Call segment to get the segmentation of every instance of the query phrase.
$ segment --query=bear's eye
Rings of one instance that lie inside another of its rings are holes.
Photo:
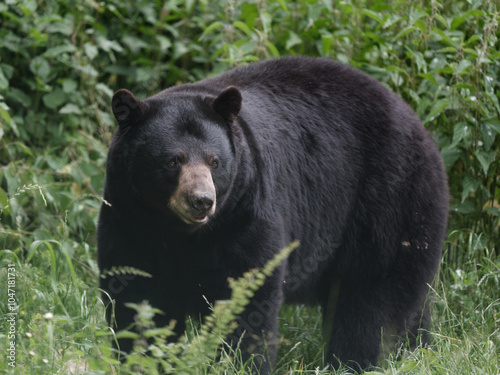
[[[174,168],[178,167],[179,163],[179,159],[178,158],[174,158],[174,159],[169,160],[167,164],[168,167],[170,168]]]
[[[219,161],[217,159],[213,159],[210,163],[210,166],[213,168],[217,168],[219,164]]]

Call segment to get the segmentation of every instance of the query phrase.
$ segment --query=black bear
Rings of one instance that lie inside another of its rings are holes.
[[[413,111],[396,95],[368,75],[328,58],[287,57],[255,63],[194,83],[172,87],[142,101],[126,90],[117,91],[111,104],[118,126],[109,150],[105,190],[98,228],[98,259],[101,270],[127,265],[150,273],[152,278],[129,275],[102,278],[101,287],[116,301],[114,325],[121,330],[133,322],[133,312],[123,304],[146,300],[166,313],[155,320],[159,326],[176,319],[176,334],[184,334],[186,313],[202,316],[210,312],[208,302],[229,298],[228,277],[237,278],[250,269],[260,267],[295,239],[301,244],[268,278],[239,318],[235,338],[242,335],[244,359],[256,353],[256,372],[269,373],[276,354],[277,318],[282,303],[318,304],[322,307],[327,361],[337,368],[341,362],[357,370],[376,364],[384,349],[404,340],[414,347],[419,336],[426,343],[429,320],[428,291],[439,262],[446,229],[448,205],[447,182],[439,150]],[[120,349],[131,350],[131,342],[122,339]]]

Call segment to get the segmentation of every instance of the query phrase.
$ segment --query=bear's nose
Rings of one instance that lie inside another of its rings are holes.
[[[189,202],[192,208],[201,214],[204,214],[210,210],[213,205],[214,201],[213,197],[209,194],[199,194],[201,195],[196,195],[192,196],[189,198]]]

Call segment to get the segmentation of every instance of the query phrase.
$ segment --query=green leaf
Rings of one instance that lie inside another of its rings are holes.
[[[484,92],[485,96],[488,97],[495,107],[498,113],[500,113],[500,105],[498,96],[488,90],[489,91]]]
[[[453,166],[460,155],[460,150],[455,146],[450,145],[441,149],[441,154],[443,158],[444,163],[447,170],[450,170]]]
[[[281,7],[284,11],[288,11],[288,10],[285,0],[278,0],[279,3]]]
[[[302,39],[295,33],[293,31],[289,31],[289,35],[287,40],[285,48],[288,50],[289,50],[295,46],[298,45],[302,44]]]
[[[1,62],[0,66],[3,73],[8,80],[12,79],[17,70],[16,67],[13,66],[8,64],[2,63]]]
[[[89,59],[89,60],[93,60],[98,54],[98,48],[94,45],[91,43],[87,42],[85,43],[84,43],[83,47],[85,54]]]
[[[33,14],[33,12],[37,9],[37,5],[38,5],[36,1],[24,1],[20,3],[23,5],[19,5],[20,8],[23,12],[25,16],[28,16]]]
[[[475,193],[481,184],[480,181],[476,180],[474,177],[467,175],[464,179],[462,185],[463,187],[461,199],[461,202],[463,202],[468,198],[471,193]]]
[[[475,50],[471,48],[465,48],[462,50],[473,58],[477,58],[478,56],[478,52]]]
[[[104,83],[99,83],[95,85],[97,90],[105,95],[110,98],[112,97],[113,93],[112,89]]]
[[[176,60],[190,51],[188,47],[185,43],[178,41],[174,43],[174,49],[173,47],[174,52],[173,55],[173,59]]]
[[[454,73],[456,75],[461,75],[462,71],[463,72],[469,67],[473,65],[471,61],[465,59],[461,61],[460,62],[457,67],[457,68]]]
[[[78,87],[78,83],[74,80],[69,78],[62,80],[62,87],[64,92],[68,94],[70,94],[74,92],[77,88]]]
[[[492,215],[498,217],[500,216],[500,209],[497,207],[489,207],[484,210],[488,212]]]
[[[385,22],[384,21],[379,14],[380,13],[377,13],[368,9],[363,9],[362,13],[367,16],[375,20],[381,25]]]
[[[324,10],[326,5],[322,2],[318,1],[309,1],[310,4],[307,5],[308,9],[308,13],[307,18],[312,23],[320,19],[321,18],[321,14]],[[344,9],[346,8],[345,6]]]
[[[485,120],[485,124],[487,124],[490,128],[494,130],[499,134],[500,134],[500,120],[496,119],[490,119],[486,121]]]
[[[483,11],[479,10],[470,10],[453,18],[453,19],[450,25],[450,29],[453,30],[457,29],[457,28],[465,22],[467,18],[471,16],[480,17],[484,17],[485,15]]]
[[[414,23],[414,24],[422,33],[426,33],[426,27],[427,29],[426,23],[425,21],[421,19],[417,19]]]
[[[67,164],[67,156],[66,158],[64,154],[61,158],[59,158],[55,155],[53,156],[49,156],[46,161],[48,166],[54,171],[59,171],[63,169]],[[51,237],[46,237],[49,238]]]
[[[436,79],[432,74],[424,73],[420,74],[419,75],[419,76],[426,79],[432,83],[433,85],[438,86],[439,86],[439,84]]]
[[[439,53],[434,55],[429,65],[429,66],[431,70],[438,70],[443,68],[447,66],[449,64],[445,55],[441,53]],[[451,51],[452,52],[455,50]]]
[[[48,25],[45,29],[46,33],[51,33],[53,34],[58,33],[62,34],[66,36],[70,36],[73,32],[73,26],[72,22],[68,19],[64,19],[60,17],[58,18],[62,21],[50,22]]]
[[[280,55],[279,51],[278,50],[274,44],[267,40],[266,45],[270,51],[273,57],[279,57]]]
[[[458,204],[453,208],[454,211],[463,214],[470,214],[475,212],[475,210],[473,202],[469,201],[465,201],[465,202]]]
[[[455,146],[458,144],[466,137],[470,134],[470,129],[467,123],[465,122],[459,122],[454,126],[454,130],[453,137],[451,145]]]
[[[54,109],[58,107],[66,101],[66,95],[61,89],[57,89],[43,96],[43,101],[46,107],[53,109]]]
[[[463,89],[471,90],[471,91],[475,90],[475,87],[471,85],[466,84],[462,82],[455,84],[451,86],[453,88],[458,90]]]
[[[366,31],[365,34],[365,36],[373,40],[377,43],[381,45],[385,46],[386,44],[383,38],[381,37],[376,33],[370,31]]]
[[[255,24],[255,20],[259,17],[259,9],[256,4],[247,2],[243,2],[245,3],[241,6],[241,19],[251,28],[253,28]]]
[[[445,98],[437,101],[432,107],[429,113],[424,121],[424,123],[431,121],[447,108],[451,104],[451,100],[449,98]]]
[[[185,0],[184,3],[186,12],[189,14],[192,10],[195,3],[195,1],[193,0]],[[154,20],[150,23],[154,24]]]
[[[25,23],[26,22],[22,19],[24,18],[19,17],[12,12],[7,11],[7,9],[8,9],[6,4],[0,4],[0,5],[5,6],[5,9],[1,9],[0,12],[1,15],[7,19],[15,23],[19,26],[23,26]]]
[[[142,39],[129,35],[124,35],[122,39],[123,44],[127,46],[130,51],[135,54],[139,54],[140,50],[144,49],[149,47],[147,43],[145,43]]]
[[[14,120],[13,121],[8,111],[10,109],[9,108],[6,103],[0,102],[0,113],[1,117],[5,120],[5,125],[11,129],[18,138],[20,136],[19,131]]]
[[[7,97],[11,100],[13,100],[25,107],[28,108],[31,106],[32,101],[31,97],[24,92],[14,87],[11,87],[7,93]]]
[[[135,76],[136,70],[134,67],[128,66],[114,65],[110,65],[105,68],[106,73],[107,72],[113,74],[121,75],[126,76]]]
[[[408,26],[410,27],[407,27],[398,33],[392,40],[393,42],[416,30],[417,30],[417,27],[413,26]]]
[[[5,76],[1,68],[0,71],[0,90],[6,90],[9,86],[9,82],[7,78]]]
[[[332,45],[334,41],[334,37],[331,33],[325,32],[324,31],[321,35],[322,47],[322,54],[324,55],[328,54],[331,50],[331,45]]]
[[[455,44],[451,39],[445,32],[440,29],[436,28],[432,28],[433,32],[437,34],[439,37],[435,38],[439,41],[440,41],[449,46],[455,46]]]
[[[79,107],[72,103],[68,103],[59,110],[59,113],[64,114],[78,114],[78,115],[82,114],[82,113]]]
[[[30,37],[39,44],[41,45],[45,45],[47,42],[48,38],[48,34],[36,28],[32,28],[29,32]]]
[[[479,127],[484,145],[484,149],[488,151],[490,150],[495,140],[497,134],[492,129],[487,123],[482,123]]]
[[[111,52],[112,50],[117,52],[121,52],[124,50],[123,49],[120,44],[119,44],[115,41],[111,41],[100,35],[96,38],[96,42],[99,47],[106,52]]]
[[[466,40],[464,45],[467,46],[475,45],[481,42],[482,40],[482,38],[478,35],[473,35],[468,39]],[[477,53],[473,53],[476,55],[477,55]],[[465,52],[465,49],[464,50]]]
[[[45,82],[47,79],[50,72],[50,66],[46,59],[41,56],[37,56],[31,61],[30,66],[30,70],[43,81]]]
[[[156,35],[155,37],[158,42],[159,42],[159,47],[158,47],[160,51],[166,51],[171,48],[172,44],[169,38],[166,37],[161,35]],[[201,40],[202,37],[201,36],[199,40]]]
[[[398,370],[398,372],[405,372],[410,371],[414,369],[418,366],[418,362],[416,361],[406,361]]]
[[[66,44],[47,49],[43,55],[44,57],[53,58],[51,57],[56,57],[64,53],[68,53],[73,52],[77,49],[76,48],[75,46],[71,44]]]
[[[202,39],[203,41],[205,37],[211,33],[216,29],[224,26],[225,25],[221,22],[219,21],[211,24],[206,28],[205,29],[202,34],[199,38],[200,42]]]
[[[93,66],[88,64],[84,65],[75,64],[74,68],[77,72],[81,73],[83,77],[87,78],[88,77],[96,77],[100,74],[99,73]]]
[[[266,12],[264,12],[260,14],[260,17],[265,35],[270,35],[272,20],[272,15]]]
[[[435,17],[435,19],[441,23],[441,25],[447,29],[449,28],[449,26],[446,18],[443,17],[440,13],[441,12],[436,12]]]
[[[407,48],[407,54],[409,57],[414,59],[417,65],[419,71],[423,72],[425,74],[427,71],[427,64],[424,57],[423,53],[419,51],[415,51],[408,47]]]
[[[7,194],[1,187],[0,189],[0,202],[1,208],[0,213],[6,212],[5,207],[9,205],[9,199]]]
[[[233,24],[234,27],[244,32],[247,36],[251,38],[252,36],[252,32],[248,25],[241,21],[235,21]]]
[[[483,168],[484,175],[487,176],[489,168],[491,164],[494,160],[496,156],[496,154],[495,150],[489,152],[478,150],[474,153],[477,159],[480,163],[482,168]]]
[[[450,25],[450,29],[453,30],[454,30],[463,23],[465,22],[466,18],[464,15],[460,15],[454,18],[453,19]]]

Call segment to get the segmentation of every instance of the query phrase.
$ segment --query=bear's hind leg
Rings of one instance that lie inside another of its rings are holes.
[[[342,364],[358,372],[376,364],[381,358],[394,350],[396,346],[408,340],[413,349],[416,345],[416,338],[422,327],[427,328],[428,322],[428,308],[424,308],[424,297],[404,295],[398,292],[395,279],[383,279],[357,285],[348,285],[340,283],[333,283],[331,291],[323,304],[323,319],[324,335],[326,343],[325,360],[336,368]]]
[[[333,283],[331,291],[327,300],[323,305],[323,335],[326,342],[325,355],[325,360],[337,369],[341,363],[357,371],[367,368],[371,364],[375,364],[378,358],[381,339],[381,327],[383,323],[383,311],[375,307],[368,293],[352,290],[339,283]]]

